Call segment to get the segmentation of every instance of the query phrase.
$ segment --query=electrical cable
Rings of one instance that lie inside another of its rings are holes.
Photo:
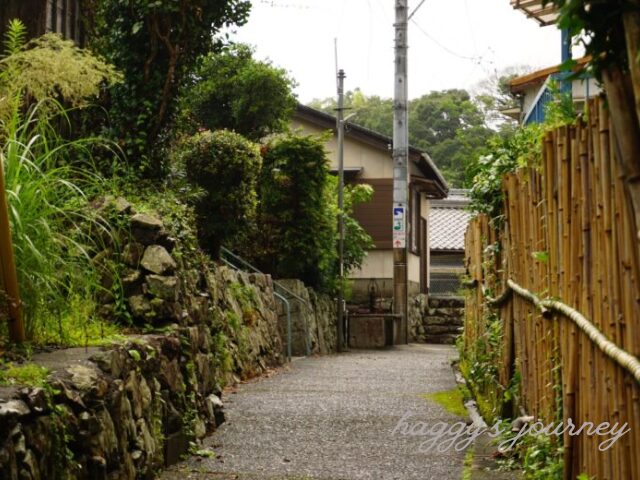
[[[416,21],[412,19],[411,21],[418,29],[422,33],[429,39],[437,45],[442,49],[451,55],[464,60],[475,61],[482,58],[477,56],[470,56],[462,55],[454,51],[443,44],[425,31]]]

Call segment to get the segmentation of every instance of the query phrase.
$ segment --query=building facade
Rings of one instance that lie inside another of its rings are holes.
[[[461,278],[465,273],[464,259],[465,255],[465,235],[471,215],[467,208],[470,202],[467,189],[452,189],[446,199],[432,200],[428,221],[429,225],[430,263],[430,294],[438,296],[458,296],[461,288]]]
[[[375,248],[369,251],[361,269],[350,274],[353,284],[353,302],[367,302],[372,288],[377,295],[389,299],[393,294],[393,257],[392,234],[393,182],[392,139],[386,136],[357,125],[346,122],[345,127],[344,162],[346,183],[365,183],[374,187],[373,201],[356,206],[354,216],[373,239]],[[429,247],[428,224],[430,202],[435,199],[441,199],[447,196],[448,185],[428,155],[412,147],[410,153],[410,197],[408,231],[408,259],[409,293],[414,295],[421,292],[427,293],[429,288]],[[292,128],[306,134],[319,134],[329,130],[334,133],[326,143],[333,173],[337,173],[337,141],[336,120],[334,116],[299,104],[292,122]]]
[[[535,123],[544,123],[546,106],[554,100],[552,88],[552,82],[556,83],[562,91],[570,94],[572,98],[576,112],[584,111],[587,100],[602,93],[602,89],[595,79],[584,70],[589,60],[588,56],[577,60],[573,72],[576,78],[567,79],[568,73],[563,71],[560,65],[536,71],[513,79],[510,83],[510,90],[512,94],[520,99],[520,107],[508,112],[503,112],[525,125]]]

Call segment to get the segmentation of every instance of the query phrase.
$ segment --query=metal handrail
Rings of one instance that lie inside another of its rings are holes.
[[[235,254],[226,248],[221,246],[221,253],[222,253],[231,257],[235,260],[241,263],[246,267],[250,269],[253,273],[262,274],[264,275],[264,273],[244,259]],[[306,305],[311,308],[309,302],[296,294],[277,281],[273,280],[273,285],[285,292],[289,296],[295,298]],[[225,263],[229,264],[227,260]]]
[[[274,296],[281,300],[285,300],[288,313],[288,344],[287,346],[289,357],[291,357],[291,332],[290,328],[291,326],[290,305],[284,295],[277,293],[276,288],[280,288],[284,292],[306,306],[311,312],[312,308],[310,303],[287,288],[277,281],[273,280],[274,288]],[[240,263],[254,273],[265,275],[264,273],[241,257],[235,254],[225,247],[221,247],[221,253],[230,257],[234,260]],[[311,356],[311,351],[309,339],[309,328],[307,318],[304,316],[306,334],[305,339],[306,355]],[[240,270],[240,267],[236,265],[221,255],[221,259],[225,264],[234,269]]]
[[[292,329],[291,310],[289,301],[285,297],[274,291],[274,296],[280,300],[285,305],[287,316],[287,357],[289,362],[291,362],[292,354]]]

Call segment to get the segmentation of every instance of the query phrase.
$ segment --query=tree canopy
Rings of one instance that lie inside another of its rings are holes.
[[[123,73],[124,81],[111,88],[109,110],[112,137],[118,139],[131,164],[146,176],[160,176],[163,171],[165,157],[159,149],[175,108],[176,94],[186,78],[191,75],[199,57],[222,46],[216,36],[224,26],[245,24],[251,4],[245,0],[187,0],[178,2],[171,0],[93,0],[86,22],[90,33],[90,46]]]
[[[211,130],[220,129],[230,129],[253,140],[259,140],[269,134],[285,130],[288,126],[290,115],[296,104],[296,99],[292,91],[295,83],[285,70],[274,66],[268,61],[259,61],[253,58],[253,49],[247,45],[237,44],[226,47],[221,53],[210,53],[202,58],[191,80],[183,90],[181,102],[183,113],[187,118],[187,125],[193,123]]]
[[[467,91],[454,89],[430,93],[409,102],[409,140],[412,145],[427,152],[433,159],[445,177],[452,186],[459,187],[465,185],[465,170],[471,159],[481,154],[487,141],[495,132],[487,124],[483,110]],[[359,90],[347,93],[345,104],[352,108],[355,115],[351,121],[391,137],[393,124],[393,100],[376,96],[367,97]],[[333,113],[335,106],[335,99],[311,101],[311,106]]]

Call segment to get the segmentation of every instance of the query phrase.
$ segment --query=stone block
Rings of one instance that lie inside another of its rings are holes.
[[[164,247],[159,245],[152,245],[147,247],[140,263],[143,268],[152,273],[159,275],[170,274],[177,268],[177,266],[174,260]]]
[[[140,213],[133,216],[130,221],[131,231],[132,237],[138,242],[144,245],[149,245],[155,242],[159,238],[163,225],[162,221],[155,217],[145,214]]]
[[[178,278],[174,276],[164,276],[151,274],[146,276],[145,281],[146,279],[147,292],[154,296],[168,301],[175,302],[178,298],[179,285]]]

